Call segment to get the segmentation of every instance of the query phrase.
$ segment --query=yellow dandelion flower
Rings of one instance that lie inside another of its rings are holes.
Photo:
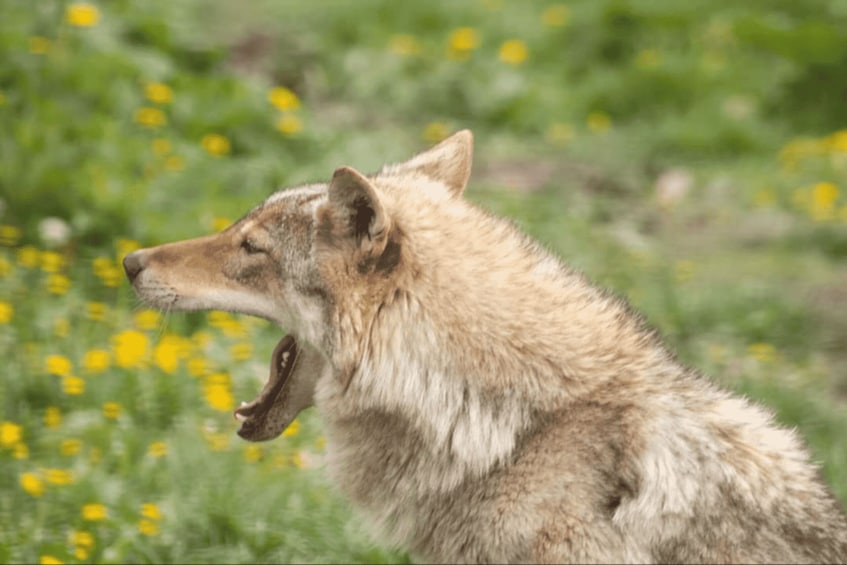
[[[148,455],[154,458],[160,458],[166,456],[168,452],[168,448],[166,442],[152,442],[148,447]]]
[[[158,138],[153,140],[151,144],[153,153],[158,156],[162,156],[166,155],[171,152],[172,147],[171,142],[167,139],[162,138]]]
[[[60,376],[70,376],[72,371],[72,365],[70,360],[62,355],[54,354],[52,355],[48,355],[45,359],[45,369],[47,373]]]
[[[572,125],[564,123],[552,123],[547,129],[545,133],[545,139],[550,143],[556,145],[565,145],[572,141],[575,136],[575,131]]]
[[[81,2],[77,2],[69,5],[66,10],[65,17],[66,21],[71,25],[79,27],[90,27],[95,26],[99,22],[100,14],[98,9],[92,4]]]
[[[175,334],[167,334],[161,338],[154,348],[153,353],[153,358],[156,365],[165,373],[172,374],[177,370],[180,359],[187,356],[190,346],[187,340]]]
[[[420,43],[416,37],[410,34],[398,34],[393,36],[392,36],[389,42],[389,50],[396,55],[405,56],[412,56],[420,54],[423,51]]]
[[[45,409],[44,419],[44,423],[46,427],[53,429],[59,427],[62,421],[62,417],[61,412],[59,408],[55,406],[50,406]]]
[[[94,321],[102,321],[106,319],[107,313],[107,304],[100,302],[88,302],[86,305],[86,315],[87,319]]]
[[[20,228],[10,225],[0,225],[0,245],[7,246],[13,246],[17,244],[22,235]]]
[[[223,135],[215,133],[211,133],[204,136],[201,141],[201,145],[206,152],[213,156],[218,157],[226,155],[230,153],[231,147],[230,141]]]
[[[214,217],[212,221],[212,229],[216,232],[220,232],[224,230],[232,224],[232,219],[225,217]]]
[[[249,444],[244,448],[243,453],[244,459],[249,463],[254,463],[259,461],[264,457],[264,452],[262,446],[254,444]]]
[[[286,87],[279,86],[272,89],[268,94],[268,98],[271,104],[278,109],[284,111],[294,110],[300,107],[301,104],[299,99],[295,93]]]
[[[140,515],[150,520],[157,521],[162,518],[162,514],[159,506],[154,503],[145,503],[141,505]]]
[[[182,170],[185,166],[185,161],[181,156],[177,155],[171,155],[166,159],[165,164],[166,169],[170,171],[178,171]]]
[[[526,45],[523,41],[516,39],[506,40],[500,47],[499,52],[499,60],[507,64],[514,65],[519,65],[526,61],[528,54],[528,50]]]
[[[108,517],[108,510],[105,505],[98,503],[89,503],[82,506],[81,513],[83,520],[90,521],[102,521]]]
[[[835,204],[839,195],[839,189],[833,182],[821,182],[816,184],[812,187],[811,194],[810,212],[813,219],[817,222],[827,221],[834,219],[835,213]]]
[[[550,27],[562,27],[568,24],[570,20],[570,12],[567,6],[560,4],[555,4],[546,7],[541,16],[543,25]]]
[[[302,131],[303,127],[301,119],[295,115],[287,113],[281,116],[275,123],[275,127],[278,131],[287,136],[292,136]]]
[[[39,497],[43,495],[45,489],[44,484],[37,474],[30,472],[24,472],[19,477],[19,484],[26,493],[34,497]]]
[[[43,55],[49,52],[51,45],[51,41],[43,36],[33,36],[29,38],[29,49],[31,53],[38,55]]]
[[[209,448],[213,451],[219,452],[227,449],[229,442],[229,437],[227,434],[219,433],[206,433],[204,437]]]
[[[134,117],[135,122],[144,127],[151,128],[157,128],[167,124],[167,118],[165,114],[161,109],[154,107],[143,107],[136,110]]]
[[[214,337],[209,331],[200,330],[191,335],[191,340],[193,347],[197,350],[203,350],[213,341]],[[218,327],[223,327],[221,326],[216,326],[217,320],[221,319],[225,320],[228,325],[232,319],[227,313],[223,312],[214,311],[209,313],[208,318],[211,325]],[[229,318],[219,318],[218,315],[222,315]]]
[[[73,376],[62,377],[62,388],[64,393],[73,396],[77,396],[83,394],[85,391],[85,381],[81,378]]]
[[[611,119],[608,114],[601,112],[591,112],[588,116],[586,122],[587,126],[592,132],[599,133],[605,133],[611,126]]]
[[[62,295],[66,294],[71,284],[70,279],[65,275],[57,273],[49,274],[47,281],[47,289],[51,294]]]
[[[49,273],[57,273],[65,266],[65,258],[60,254],[54,251],[45,250],[40,253],[40,264],[42,271]]]
[[[46,554],[39,557],[39,565],[63,565],[64,562],[57,558],[51,555]]]
[[[111,355],[109,351],[101,349],[93,349],[86,352],[83,359],[82,365],[85,372],[93,374],[98,374],[107,370],[111,364]]]
[[[117,420],[122,412],[122,406],[118,403],[113,401],[109,401],[102,404],[102,412],[104,417],[109,420]]]
[[[760,342],[752,344],[747,348],[748,354],[761,363],[766,363],[774,360],[776,353],[774,346],[768,343]]]
[[[158,311],[149,309],[143,309],[134,314],[133,319],[134,325],[141,330],[154,330],[158,328],[161,322],[161,315]]]
[[[66,318],[58,318],[54,320],[53,327],[53,332],[56,337],[61,338],[67,337],[69,333],[70,329],[70,321]]]
[[[422,133],[422,138],[426,141],[432,143],[436,143],[446,138],[450,132],[449,126],[445,122],[438,121],[427,124]]]
[[[5,421],[0,424],[0,446],[5,447],[11,447],[21,441],[23,427],[13,422]]]
[[[252,344],[247,342],[243,342],[232,345],[229,349],[229,353],[231,358],[235,361],[243,361],[248,359],[252,356],[253,350]]]
[[[291,458],[291,462],[295,467],[299,469],[303,469],[307,467],[305,458],[302,451],[298,451],[293,454]]]
[[[99,273],[99,279],[104,286],[111,288],[116,288],[124,283],[124,273],[122,269],[113,265]]]
[[[125,330],[112,337],[112,343],[115,361],[117,365],[122,368],[138,368],[144,366],[147,359],[149,347],[149,339],[146,335],[136,330]]]
[[[74,556],[78,561],[83,561],[87,560],[89,556],[89,552],[87,549],[80,547],[75,547],[74,550]]]
[[[468,56],[470,52],[477,48],[479,44],[479,38],[476,30],[470,27],[461,27],[452,31],[448,39],[448,54],[453,58],[464,58]]]
[[[74,476],[71,470],[51,468],[51,469],[44,469],[45,479],[48,483],[59,486],[64,486],[73,484],[74,480]]]
[[[84,531],[74,531],[69,535],[71,545],[87,549],[93,548],[95,544],[95,538],[90,532]]]
[[[300,429],[300,423],[298,419],[296,419],[290,423],[283,433],[283,437],[291,437],[295,436],[299,433]]]
[[[159,526],[154,522],[150,520],[143,519],[138,522],[138,528],[141,533],[146,536],[155,536],[159,534]]]
[[[153,82],[155,83],[149,83],[145,85],[145,96],[150,101],[157,104],[166,104],[171,102],[173,97],[173,91],[168,85],[161,83]]]
[[[840,130],[830,135],[826,140],[831,151],[838,152],[847,153],[847,129]]]
[[[82,443],[79,439],[73,438],[63,439],[60,445],[60,453],[64,456],[73,456],[79,453],[82,447]]]
[[[20,266],[27,268],[34,268],[38,266],[40,256],[37,248],[30,245],[27,245],[20,248],[17,252],[17,261]]]
[[[224,411],[231,411],[235,403],[231,390],[231,386],[229,376],[224,373],[217,373],[208,376],[204,385],[204,394],[208,404],[215,410]]]
[[[9,303],[4,301],[0,301],[0,324],[8,324],[12,320],[14,313],[14,307]]]
[[[18,460],[23,460],[28,459],[29,455],[29,449],[27,445],[23,442],[19,442],[13,446],[12,451],[12,457]]]
[[[199,357],[189,358],[187,362],[187,369],[190,375],[194,377],[202,377],[206,375],[210,372],[210,365],[206,359]]]
[[[137,240],[129,239],[122,238],[117,240],[115,245],[116,247],[118,262],[121,262],[126,255],[141,248],[141,244]]]

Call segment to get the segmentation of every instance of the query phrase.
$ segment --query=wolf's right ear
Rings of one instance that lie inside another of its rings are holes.
[[[391,174],[402,173],[418,173],[440,182],[447,186],[453,196],[460,196],[466,187],[471,174],[473,151],[473,136],[470,130],[465,129],[455,133],[431,148],[402,163],[386,166],[383,171]]]
[[[388,220],[378,194],[369,180],[353,168],[341,167],[335,171],[328,189],[328,197],[329,203],[343,222],[344,233],[356,240],[357,244],[367,252],[380,254],[386,244],[388,229]]]

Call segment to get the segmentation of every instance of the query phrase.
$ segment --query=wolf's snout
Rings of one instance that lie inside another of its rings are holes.
[[[140,251],[135,251],[126,255],[123,261],[123,266],[128,278],[131,283],[133,283],[138,275],[144,268],[143,253]]]

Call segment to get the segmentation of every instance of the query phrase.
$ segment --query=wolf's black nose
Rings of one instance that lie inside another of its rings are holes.
[[[143,255],[141,251],[135,251],[126,255],[123,261],[123,266],[130,282],[133,283],[139,273],[143,270],[144,266],[142,261]]]

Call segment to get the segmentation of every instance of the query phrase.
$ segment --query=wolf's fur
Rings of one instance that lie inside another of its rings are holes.
[[[417,558],[441,562],[847,562],[847,521],[795,433],[778,426],[768,411],[721,390],[677,360],[624,302],[598,289],[509,224],[460,197],[470,174],[472,138],[466,130],[408,161],[366,177],[349,168],[338,169],[330,182],[278,192],[221,234],[140,251],[126,258],[127,271],[142,299],[164,309],[227,309],[265,317],[288,329],[311,357],[288,378],[302,389],[296,411],[309,404],[312,392],[327,432],[328,472],[357,508],[370,517],[382,539],[411,551]],[[266,426],[273,436],[293,418],[290,414]]]

